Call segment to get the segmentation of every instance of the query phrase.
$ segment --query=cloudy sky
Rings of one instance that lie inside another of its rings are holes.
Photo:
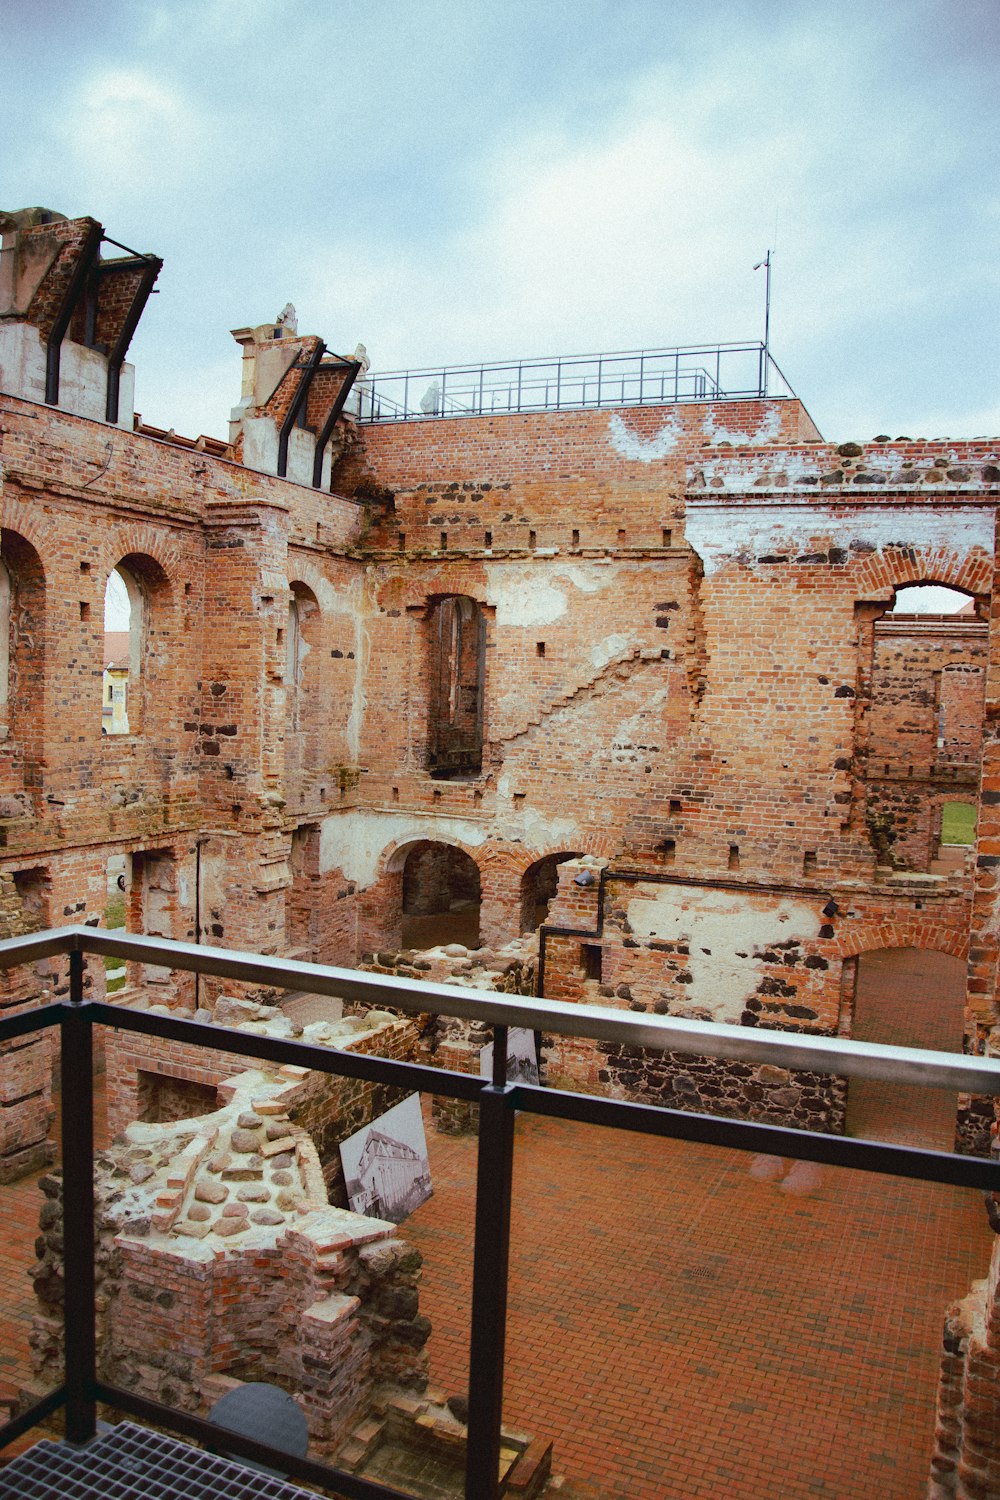
[[[764,277],[750,268],[774,245],[772,352],[828,438],[1000,434],[997,295],[1000,0],[420,0],[5,0],[0,52],[5,99],[0,164],[0,208],[40,204],[70,215],[93,214],[116,240],[162,255],[166,266],[133,344],[139,410],[153,424],[221,436],[239,389],[239,352],[228,329],[266,321],[292,300],[301,328],[347,354],[364,341],[375,370],[761,337]]]

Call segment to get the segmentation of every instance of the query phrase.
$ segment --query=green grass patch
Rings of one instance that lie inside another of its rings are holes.
[[[951,802],[943,804],[942,813],[941,843],[947,845],[969,845],[974,843],[976,828],[976,808],[970,804]]]

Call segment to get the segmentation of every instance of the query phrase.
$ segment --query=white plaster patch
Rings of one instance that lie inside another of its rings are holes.
[[[723,491],[742,493],[753,488],[757,480],[767,472],[781,472],[791,487],[800,484],[807,479],[818,480],[821,470],[813,456],[778,449],[773,458],[756,453],[722,458],[706,463],[702,470],[706,483],[721,479]],[[718,483],[712,487],[718,489]]]
[[[685,537],[703,561],[706,574],[711,574],[735,558],[787,553],[791,557],[835,547],[847,551],[853,543],[882,550],[891,547],[921,551],[939,549],[964,557],[978,549],[993,558],[993,517],[986,509],[950,505],[945,511],[923,507],[846,509],[816,504],[730,504],[691,498],[688,505]]]
[[[610,417],[609,428],[611,446],[618,454],[627,459],[647,464],[665,457],[675,449],[683,431],[683,426],[674,413],[669,414],[659,431],[653,438],[645,439],[628,428],[619,413],[613,412]]]
[[[347,879],[365,887],[373,882],[382,854],[388,845],[426,839],[447,842],[458,842],[471,847],[479,846],[486,838],[486,825],[472,820],[431,815],[405,815],[361,809],[353,809],[327,818],[321,827],[319,865],[321,874],[340,868]]]
[[[554,586],[553,579],[565,580],[571,587],[584,593],[594,593],[608,588],[617,576],[617,567],[568,564],[548,569],[543,578],[534,565],[514,564],[497,564],[491,569],[487,601],[495,606],[497,626],[535,627],[551,624],[567,613],[570,602],[567,590]]]
[[[654,937],[667,942],[687,943],[689,955],[684,959],[693,978],[688,990],[691,1004],[706,1010],[715,1021],[738,1023],[747,999],[753,996],[766,972],[764,963],[752,957],[754,949],[793,939],[803,940],[819,937],[821,914],[805,900],[775,898],[773,908],[762,910],[739,892],[701,891],[669,886],[659,888],[654,895],[634,897],[627,906],[628,921],[636,937],[645,942]]]
[[[579,847],[581,838],[579,827],[573,820],[547,817],[529,806],[521,810],[507,812],[490,826],[474,820],[430,814],[405,814],[354,809],[324,820],[321,828],[319,865],[321,874],[340,868],[347,879],[365,888],[374,881],[380,860],[386,848],[420,840],[460,843],[469,848],[480,847],[491,834],[496,835],[500,824],[503,838],[537,847],[562,845],[567,848]],[[511,796],[509,781],[500,791],[502,796]]]
[[[604,638],[593,646],[588,653],[590,661],[596,670],[600,670],[608,664],[611,660],[624,654],[629,648],[631,643],[629,637],[623,634],[614,634]]]
[[[766,417],[753,432],[747,433],[730,431],[717,419],[715,409],[710,407],[704,422],[704,429],[711,443],[716,444],[725,442],[735,446],[757,446],[779,438],[781,434],[780,412],[776,406],[772,406]]]

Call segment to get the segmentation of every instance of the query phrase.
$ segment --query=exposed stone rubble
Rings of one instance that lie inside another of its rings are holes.
[[[447,943],[422,951],[379,951],[361,962],[360,967],[374,972],[503,994],[532,996],[536,991],[538,934],[530,934],[495,948],[470,949],[459,943]],[[424,1060],[436,1066],[467,1073],[479,1074],[479,1053],[492,1039],[492,1028],[485,1023],[440,1015],[427,1015],[421,1018],[421,1049]],[[434,1125],[444,1133],[457,1134],[476,1129],[476,1106],[458,1099],[435,1096],[432,1102]]]

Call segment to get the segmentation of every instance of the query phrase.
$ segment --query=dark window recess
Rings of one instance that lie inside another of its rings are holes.
[[[663,527],[662,532],[662,546],[669,549],[672,545],[672,530]]]
[[[594,944],[581,944],[581,968],[585,978],[600,981],[602,976],[602,949],[600,945]]]
[[[738,845],[732,844],[729,846],[728,859],[728,869],[733,870],[740,868],[740,853]]]
[[[532,550],[536,547],[537,538],[535,530],[529,530],[529,546]]]
[[[676,841],[673,839],[664,839],[657,846],[657,850],[664,858],[664,863],[674,863],[676,852]]]
[[[90,619],[91,611],[90,603],[85,601],[80,601],[80,617],[81,621],[86,621]]]
[[[540,641],[536,643],[536,655],[539,657],[544,658],[546,653],[545,641]]]
[[[682,808],[681,800],[677,798],[671,798],[669,801],[669,810],[671,814],[678,814],[681,812]]]
[[[493,542],[493,538],[491,530],[484,533],[484,547],[488,548],[492,548]]]
[[[448,533],[443,530],[440,534],[440,550],[447,550],[448,542]]]
[[[486,635],[485,618],[478,603],[467,596],[447,596],[434,604],[427,621],[431,689],[428,743],[428,770],[437,778],[457,778],[478,774],[482,764],[484,675]]]
[[[577,529],[572,529],[572,545],[574,548],[579,546],[580,542],[580,531]]]

